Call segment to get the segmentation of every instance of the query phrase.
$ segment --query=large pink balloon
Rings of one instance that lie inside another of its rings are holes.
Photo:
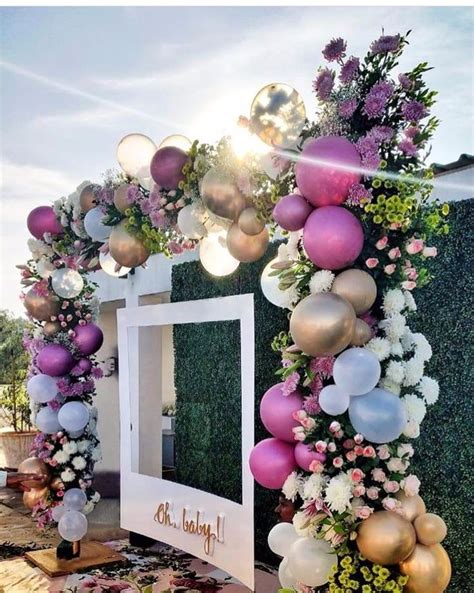
[[[29,214],[27,220],[27,226],[30,233],[37,239],[43,239],[44,233],[49,233],[52,235],[58,235],[62,233],[64,229],[63,228],[57,219],[56,215],[52,207],[48,206],[41,206],[32,210]]]
[[[275,437],[288,442],[294,443],[294,437],[293,428],[299,426],[299,423],[293,419],[292,413],[302,409],[303,403],[303,398],[300,392],[296,391],[287,396],[283,395],[282,389],[285,383],[280,383],[273,386],[266,392],[261,401],[260,406],[260,415],[265,428]]]
[[[252,450],[249,461],[251,471],[256,481],[265,488],[272,489],[281,489],[286,479],[297,467],[294,454],[294,446],[288,443],[275,438],[269,438],[258,443]]]
[[[150,170],[153,180],[160,186],[169,190],[174,190],[178,188],[179,182],[184,180],[184,175],[182,171],[183,167],[188,159],[188,155],[182,150],[176,147],[168,146],[157,150],[150,163]]]
[[[326,455],[322,453],[317,452],[309,445],[299,442],[295,448],[295,458],[297,463],[300,467],[306,471],[310,471],[310,466],[313,461],[318,461],[323,463],[326,459]]]
[[[75,364],[75,360],[70,352],[65,346],[58,344],[49,344],[42,349],[37,356],[36,363],[39,369],[45,374],[53,377],[57,377],[68,373],[72,369]]]
[[[346,199],[351,186],[360,181],[360,173],[350,169],[362,167],[360,157],[354,145],[344,137],[332,136],[324,136],[308,142],[304,147],[302,153],[302,159],[295,165],[295,173],[297,185],[304,197],[315,206],[339,205]],[[349,170],[344,168],[349,166]]]
[[[313,209],[313,208],[301,195],[295,194],[290,194],[281,198],[273,209],[273,218],[282,228],[288,231],[296,231],[302,228]]]
[[[304,227],[303,238],[304,247],[311,261],[321,268],[332,270],[338,270],[349,266],[355,261],[362,251],[364,236],[362,227],[359,221],[353,214],[343,207],[331,206],[325,206],[315,210],[308,218]]]
[[[83,355],[90,355],[98,351],[103,342],[103,334],[101,329],[94,324],[90,323],[82,326],[78,325],[74,330],[75,334],[73,341],[76,346]]]

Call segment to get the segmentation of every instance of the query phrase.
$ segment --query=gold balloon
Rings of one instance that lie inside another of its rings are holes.
[[[110,254],[119,265],[130,268],[133,268],[143,264],[148,259],[150,252],[139,239],[128,232],[125,227],[127,220],[122,220],[118,225],[113,228],[109,238],[109,248]]]
[[[130,207],[130,202],[129,204],[127,196],[128,194],[128,190],[131,186],[128,184],[123,184],[114,190],[114,195],[114,199],[113,197],[115,207],[121,212],[124,213],[126,209]]]
[[[303,99],[295,89],[288,85],[279,83],[275,83],[263,87],[256,95],[251,105],[250,124],[251,130],[255,133],[268,145],[289,148],[295,145],[305,124],[306,114]]]
[[[400,571],[403,575],[409,576],[408,583],[404,586],[403,593],[441,593],[446,590],[451,578],[451,565],[449,557],[442,545],[438,544],[427,546],[421,544],[417,544],[412,554],[399,565]]]
[[[405,518],[412,523],[419,515],[426,513],[426,508],[425,504],[423,500],[419,495],[407,496],[403,491],[399,491],[395,496],[401,503]]]
[[[49,482],[51,477],[50,468],[41,459],[34,457],[29,457],[20,463],[18,467],[18,473],[29,474],[34,474],[43,478],[39,481],[24,481],[23,483],[26,487],[34,489],[40,489],[45,487]]]
[[[57,476],[51,481],[50,486],[51,490],[55,491],[64,490],[64,484],[61,479],[61,478]]]
[[[34,318],[40,321],[49,321],[52,316],[56,316],[59,312],[59,302],[57,298],[50,294],[46,296],[38,295],[33,288],[26,293],[24,301],[24,305],[28,313]]]
[[[81,210],[85,213],[97,206],[96,196],[94,192],[94,185],[91,184],[85,187],[81,192],[79,200]]]
[[[268,246],[269,238],[267,229],[265,227],[258,235],[248,235],[240,230],[238,223],[234,223],[229,229],[227,235],[227,247],[230,253],[233,257],[241,262],[247,263],[256,261],[263,256]]]
[[[443,519],[436,514],[428,513],[417,516],[414,522],[414,526],[416,533],[418,542],[425,545],[431,545],[441,543],[447,535],[447,527]]]
[[[305,298],[297,304],[291,316],[290,323],[290,330],[294,343],[304,352],[312,356],[327,356],[339,353],[350,344],[355,328],[356,317],[353,309],[349,302],[341,296],[330,293],[318,293]]]
[[[368,311],[375,301],[377,294],[377,289],[376,284],[372,276],[363,270],[355,269],[350,269],[342,272],[336,276],[331,291],[347,299],[352,305],[357,315],[360,315]]]
[[[372,331],[370,327],[366,322],[361,319],[356,319],[355,327],[353,336],[351,341],[351,345],[356,346],[362,346],[368,342],[373,336]]]
[[[356,543],[361,554],[370,561],[382,565],[390,565],[397,564],[407,558],[414,550],[416,543],[416,536],[415,531],[411,523],[398,514],[392,511],[377,511],[359,525]]]
[[[23,493],[23,503],[28,509],[32,510],[35,505],[42,500],[45,499],[49,492],[49,487],[45,487],[40,489],[34,489],[27,491]]]
[[[208,171],[202,179],[201,188],[201,194],[203,202],[210,212],[219,217],[234,221],[237,220],[241,212],[247,207],[247,203],[246,199],[237,187],[231,175],[224,169],[220,167],[214,167]]]
[[[238,223],[240,230],[244,233],[248,235],[255,235],[259,234],[263,230],[265,226],[264,222],[258,219],[257,213],[256,209],[252,207],[248,207],[243,210],[240,215],[238,219]]]
[[[59,322],[55,321],[56,322],[48,321],[44,324],[43,329],[44,336],[51,337],[53,336],[61,330],[61,326]]]

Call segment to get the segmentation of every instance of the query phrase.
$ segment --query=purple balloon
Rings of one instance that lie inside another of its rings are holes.
[[[32,210],[29,214],[27,220],[27,226],[30,233],[37,239],[43,239],[44,233],[49,233],[53,235],[57,235],[63,233],[64,229],[63,228],[57,219],[56,215],[52,207],[48,206],[41,206]]]
[[[150,165],[150,170],[153,180],[160,186],[169,190],[177,189],[179,182],[185,179],[182,170],[188,159],[188,155],[184,151],[179,148],[171,146],[167,146],[157,150],[152,159]]]
[[[297,231],[303,227],[308,217],[313,210],[312,206],[300,195],[296,194],[289,194],[289,195],[282,197],[273,209],[273,217],[278,224],[284,229],[288,231]]]
[[[308,445],[300,442],[296,445],[294,453],[296,461],[299,466],[306,471],[310,471],[310,466],[313,461],[318,461],[324,463],[326,459],[326,455],[324,453],[320,453],[314,450],[311,445]]]
[[[79,325],[74,329],[75,335],[72,341],[81,353],[86,356],[90,355],[98,351],[102,345],[103,341],[103,334],[101,329],[95,324],[90,323],[85,325]]]
[[[266,392],[261,401],[260,406],[260,416],[265,427],[274,437],[294,444],[294,434],[292,429],[299,426],[299,422],[293,419],[292,413],[302,409],[303,403],[303,398],[300,392],[296,391],[286,397],[282,390],[284,383],[280,383],[273,386]]]
[[[65,346],[58,344],[49,344],[42,349],[37,356],[36,363],[39,369],[45,374],[54,377],[56,377],[67,374],[75,366],[75,361],[71,353]]]
[[[361,175],[358,171],[344,169],[344,167],[359,169],[361,165],[360,157],[354,145],[344,137],[332,136],[324,136],[308,142],[303,148],[302,157],[307,159],[298,161],[295,167],[295,175],[298,188],[306,199],[315,206],[338,205],[344,202],[352,185],[360,182]],[[313,163],[310,159],[314,159]]]
[[[89,359],[85,358],[81,358],[78,362],[76,366],[80,369],[82,374],[89,374],[92,368],[92,363]]]
[[[250,468],[255,480],[264,487],[270,489],[281,489],[286,479],[297,467],[294,454],[294,446],[288,443],[275,438],[268,438],[258,443],[252,450],[249,461]]]
[[[358,219],[350,212],[343,207],[331,206],[324,206],[312,212],[304,226],[303,239],[304,248],[312,262],[322,269],[337,270],[347,267],[355,261],[362,251],[364,236],[362,227]]]

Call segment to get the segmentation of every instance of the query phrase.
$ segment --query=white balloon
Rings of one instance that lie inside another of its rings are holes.
[[[290,572],[297,581],[309,587],[315,587],[324,585],[328,580],[332,566],[338,563],[337,555],[333,551],[328,542],[310,537],[298,539],[291,547],[288,557],[288,565]]]
[[[46,403],[54,399],[58,393],[57,382],[56,384],[57,378],[42,374],[38,374],[30,378],[26,387],[28,393],[32,400],[38,403]]]
[[[350,403],[350,396],[342,391],[337,385],[328,385],[322,389],[319,395],[319,404],[322,410],[329,415],[336,416],[342,414],[347,411]]]
[[[84,228],[86,232],[94,241],[105,242],[109,237],[113,228],[114,227],[103,224],[103,219],[105,214],[101,207],[95,207],[87,212],[84,219]]]
[[[185,152],[187,152],[192,148],[192,143],[186,136],[178,134],[168,135],[160,144],[158,148],[162,148],[167,146],[171,146],[179,148]]]
[[[82,489],[78,488],[73,488],[66,491],[63,498],[63,502],[66,509],[69,510],[82,511],[82,510],[87,502],[87,497],[85,493]]]
[[[155,143],[148,137],[142,134],[137,133],[133,133],[122,138],[119,143],[117,149],[117,159],[119,164],[126,174],[132,177],[136,177],[140,169],[145,166],[149,166],[152,159],[157,149]]]
[[[76,298],[82,291],[84,286],[84,282],[81,274],[75,270],[67,268],[56,269],[52,274],[52,287],[55,293],[59,296],[68,299]]]
[[[299,537],[292,523],[281,522],[274,526],[270,531],[268,535],[268,544],[270,549],[276,554],[282,557],[287,556],[292,545]]]
[[[89,420],[89,410],[81,401],[72,401],[64,404],[60,409],[58,415],[58,421],[63,428],[68,431],[78,431],[84,428],[87,424]]]
[[[35,423],[38,429],[42,432],[48,434],[52,434],[57,432],[61,430],[61,425],[58,419],[58,412],[53,410],[47,406],[41,408],[37,414],[36,413]]]
[[[179,210],[177,218],[177,223],[181,233],[190,239],[200,239],[208,233],[202,221],[203,217],[203,211],[198,208],[195,204],[189,204]]]
[[[100,252],[99,257],[99,262],[102,269],[105,272],[109,275],[115,277],[120,277],[125,275],[129,272],[131,268],[120,266],[109,253],[105,254]]]
[[[52,517],[54,521],[59,522],[62,516],[66,513],[67,509],[66,508],[63,504],[60,504],[53,507],[52,512]]]
[[[365,394],[374,389],[380,379],[381,371],[380,363],[374,353],[364,348],[353,347],[345,351],[337,357],[334,364],[333,375],[336,385],[344,392],[355,396]]]
[[[265,267],[262,273],[260,282],[262,291],[267,300],[277,307],[284,308],[289,308],[291,305],[291,298],[289,293],[289,289],[283,291],[279,289],[278,285],[279,283],[279,276],[270,276],[270,273],[275,271],[272,267],[273,264],[278,261],[278,258],[273,258]]]
[[[284,557],[279,566],[278,575],[281,587],[286,588],[293,588],[297,583],[296,579],[294,578],[289,569],[288,562],[288,558]]]
[[[151,175],[150,169],[149,165],[145,165],[138,170],[136,176],[141,186],[150,191],[152,190],[155,183]]]
[[[60,535],[64,540],[73,542],[81,540],[87,532],[88,523],[84,514],[74,510],[67,510],[60,519],[58,525],[58,530]]]
[[[227,232],[224,230],[219,230],[221,231],[209,233],[208,236],[204,237],[200,243],[199,254],[201,263],[206,270],[211,274],[219,277],[228,275],[234,272],[238,267],[240,262],[231,255],[228,250],[226,244],[226,238]]]

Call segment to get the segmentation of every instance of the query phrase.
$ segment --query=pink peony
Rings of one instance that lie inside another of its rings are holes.
[[[350,475],[351,480],[355,482],[360,482],[365,476],[364,472],[360,469],[356,468],[351,470]]]
[[[392,275],[396,270],[396,264],[389,264],[384,267],[384,272],[388,275]]]
[[[385,473],[382,469],[378,468],[374,468],[372,471],[372,477],[374,481],[379,482],[385,482],[386,478],[386,474]]]
[[[423,250],[424,246],[424,241],[421,239],[413,239],[406,247],[406,251],[411,255],[418,253]]]
[[[378,258],[368,258],[365,263],[366,263],[366,266],[371,269],[376,267],[379,263],[379,262]]]
[[[362,506],[360,507],[356,507],[355,512],[356,517],[363,520],[367,519],[374,511],[373,509],[368,506]]]
[[[378,499],[380,489],[377,487],[373,486],[369,488],[368,488],[366,492],[367,497],[372,500],[374,500]]]
[[[416,288],[416,282],[414,281],[409,280],[402,282],[402,284],[401,285],[403,289],[410,291]]]
[[[366,489],[364,485],[362,484],[358,484],[354,487],[353,491],[353,495],[356,497],[360,497],[364,495],[366,491]]]
[[[401,252],[399,248],[397,246],[396,248],[389,249],[388,256],[392,261],[401,257]]]
[[[386,460],[390,458],[390,452],[388,446],[384,444],[385,445],[379,445],[377,448],[377,453],[380,459],[382,460]]]
[[[342,466],[344,462],[342,457],[340,456],[333,458],[333,462],[332,462],[334,467],[338,468],[342,467]]]
[[[375,245],[375,246],[378,250],[382,250],[383,249],[387,246],[388,242],[388,237],[386,236],[384,236],[378,240]]]
[[[365,457],[372,458],[376,457],[376,453],[374,448],[371,446],[365,446],[363,450],[363,456]]]
[[[324,441],[320,441],[322,440],[318,441],[317,441],[315,445],[315,448],[318,453],[322,453],[326,452],[327,448],[327,443]]]
[[[383,484],[384,490],[388,493],[395,493],[399,491],[400,487],[398,482],[394,480],[391,480],[387,481]]]
[[[318,460],[314,460],[310,463],[309,467],[309,471],[316,473],[322,473],[325,469],[323,464],[319,461]]]
[[[398,505],[398,501],[396,499],[389,497],[385,497],[382,501],[383,506],[385,510],[389,510],[392,511],[396,509]]]
[[[420,481],[416,475],[413,474],[406,477],[402,482],[404,491],[407,496],[413,496],[419,493],[419,489],[421,484]]]

